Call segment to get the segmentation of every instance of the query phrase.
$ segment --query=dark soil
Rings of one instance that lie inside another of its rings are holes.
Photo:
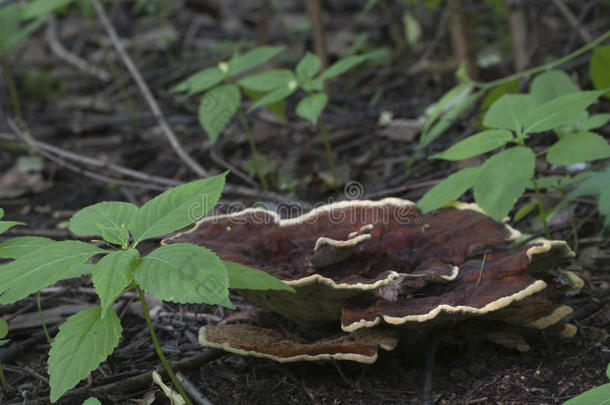
[[[487,343],[468,342],[439,347],[434,368],[433,399],[435,404],[559,404],[588,389],[606,382],[605,369],[610,360],[608,333],[610,329],[610,242],[600,234],[602,219],[596,212],[594,200],[583,199],[572,205],[580,242],[579,255],[570,267],[587,282],[582,292],[565,301],[576,310],[569,321],[579,326],[578,334],[570,341],[561,341],[541,333],[527,337],[532,349],[524,354]],[[432,11],[415,7],[425,33],[421,44],[389,65],[369,66],[331,82],[329,106],[322,117],[330,136],[342,183],[359,182],[358,198],[400,197],[417,201],[432,184],[456,170],[455,163],[418,160],[406,174],[405,164],[413,154],[416,142],[408,130],[398,130],[394,137],[376,124],[381,111],[391,111],[396,118],[412,120],[455,84],[451,50],[446,32],[436,46],[432,43],[443,8]],[[129,4],[106,5],[120,34],[140,45],[128,49],[188,153],[213,175],[235,167],[251,181],[231,172],[228,182],[254,192],[226,192],[222,202],[250,205],[256,202],[278,203],[261,191],[254,175],[247,172],[250,151],[239,122],[232,122],[215,146],[210,145],[196,118],[198,99],[171,96],[167,89],[192,72],[231,56],[222,46],[229,40],[256,40],[267,14],[269,42],[285,42],[285,36],[271,13],[254,2],[185,2],[182,7],[172,5],[168,19],[141,12],[135,15]],[[35,139],[84,156],[89,156],[150,174],[184,182],[196,178],[170,148],[120,60],[115,60],[123,88],[101,83],[68,65],[51,52],[43,31],[27,42],[11,65],[23,98],[24,120]],[[416,404],[421,402],[426,348],[403,345],[393,352],[382,352],[373,366],[339,361],[286,364],[210,351],[211,357],[183,367],[182,372],[213,404]],[[24,191],[9,197],[0,195],[0,203],[8,219],[28,222],[0,236],[0,240],[17,235],[39,235],[62,239],[71,238],[65,223],[77,209],[103,200],[125,200],[141,204],[159,192],[143,180],[132,186],[122,186],[93,179],[47,159],[38,179],[31,172],[10,185]],[[282,122],[262,110],[247,115],[259,150],[268,160],[272,191],[307,206],[322,201],[346,199],[343,189],[333,191],[326,180],[329,173],[320,134],[292,113],[299,95],[287,103],[288,121]],[[119,301],[124,337],[113,355],[58,403],[77,404],[94,395],[104,403],[161,404],[167,401],[147,377],[141,385],[129,379],[160,367],[144,322],[127,296]],[[1,404],[48,404],[47,346],[38,326],[10,331],[11,343],[0,352],[6,378],[14,390],[0,393]],[[199,326],[216,323],[233,312],[204,305],[179,306],[165,303],[159,308],[166,314],[154,320],[165,353],[173,363],[207,352],[196,343]],[[581,45],[551,2],[529,1],[530,12],[541,23],[532,28],[532,66],[570,52]],[[374,44],[390,44],[387,22],[380,13],[361,14],[362,1],[331,1],[327,5],[331,59],[339,57],[337,40],[344,33],[368,32]],[[58,19],[60,39],[68,49],[103,65],[98,43],[86,20],[75,9]],[[88,277],[61,282],[41,294],[43,309],[96,303]],[[476,110],[471,110],[426,150],[427,154],[437,153],[476,130]],[[0,176],[30,151],[14,141],[8,127],[0,128]],[[490,8],[472,7],[476,45],[508,41],[507,34],[500,35],[480,20],[495,15]],[[176,31],[177,41],[165,50],[144,42],[143,36],[168,23]],[[583,26],[598,35],[608,24],[608,6],[597,5],[584,18]],[[35,296],[18,303],[0,307],[0,313],[6,320],[37,309]],[[494,79],[512,73],[510,56],[502,54],[501,63],[481,72],[481,80]],[[36,70],[55,86],[41,94],[27,89],[28,69]],[[588,89],[587,58],[565,67],[578,82]],[[553,238],[574,242],[567,218],[552,223]],[[435,46],[428,68],[406,74],[410,66],[431,46]],[[281,6],[288,17],[303,20],[306,15],[301,2],[291,1]],[[0,88],[2,116],[13,116],[4,85]],[[532,219],[513,225],[524,232],[541,233]],[[296,41],[311,49],[312,38],[308,32],[296,32]],[[238,311],[247,311],[252,306],[235,295]],[[592,109],[606,112],[610,104],[606,99]],[[371,105],[370,100],[382,88],[381,102]],[[196,321],[184,314],[209,314]],[[115,175],[105,170],[92,168],[95,173]],[[598,131],[608,138],[610,126]],[[516,209],[532,197],[526,194]],[[200,28],[191,25],[199,17]],[[125,105],[125,93],[133,101]],[[154,249],[152,241],[143,250]],[[551,170],[541,164],[540,172]]]

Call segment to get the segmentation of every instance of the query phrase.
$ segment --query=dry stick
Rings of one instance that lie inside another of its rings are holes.
[[[450,0],[448,4],[450,9],[449,20],[449,28],[454,56],[457,62],[460,64],[464,63],[468,77],[473,78],[477,77],[478,73],[478,69],[474,53],[472,41],[469,29],[468,17],[462,9],[464,0]]]
[[[46,39],[52,52],[59,58],[80,70],[104,82],[110,81],[112,77],[107,71],[92,64],[68,51],[59,40],[57,33],[57,20],[53,17],[47,22]]]
[[[522,71],[528,66],[528,39],[525,8],[524,0],[512,0],[508,2],[508,17],[510,29],[511,49],[514,61],[514,67],[516,71]]]
[[[213,405],[195,386],[188,378],[181,373],[177,371],[176,376],[187,392],[191,397],[193,401],[200,405]]]
[[[158,104],[154,98],[150,90],[142,78],[134,63],[126,52],[108,18],[103,8],[98,0],[91,0],[97,14],[109,37],[111,42],[129,71],[159,124],[163,132],[173,148],[181,159],[196,173],[200,176],[205,177],[209,176],[208,172],[204,169],[186,153],[180,144],[172,130],[169,126]]]
[[[154,190],[163,191],[166,189],[156,185],[127,181],[110,177],[86,170],[78,166],[64,160],[46,151],[39,149],[37,149],[35,143],[20,130],[16,125],[13,120],[9,119],[7,121],[9,126],[21,140],[27,144],[39,154],[44,157],[60,165],[85,176],[90,177],[105,183],[112,183],[137,188],[151,189]]]
[[[176,186],[184,183],[172,179],[151,175],[101,160],[76,154],[43,142],[30,139],[24,139],[21,131],[15,126],[13,129],[18,136],[17,138],[8,134],[0,133],[0,139],[11,140],[22,140],[41,155],[55,162],[60,165],[83,175],[105,182],[110,182],[138,188],[142,188],[161,191],[165,189],[157,186],[131,182],[126,181],[103,176],[83,169],[64,160],[65,159],[102,169],[107,169],[117,173],[137,179],[166,186]],[[311,208],[310,204],[288,198],[274,192],[263,191],[237,185],[226,184],[223,193],[226,195],[233,195],[257,199],[262,199],[275,202],[287,202],[298,203],[305,208]]]
[[[323,17],[322,6],[321,0],[305,0],[306,9],[311,21],[314,40],[314,46],[316,55],[320,58],[321,64],[321,69],[325,69],[328,64],[328,56]]]
[[[571,26],[576,29],[579,35],[584,42],[587,43],[591,42],[594,39],[590,33],[580,25],[579,21],[565,4],[562,0],[552,0],[554,4],[559,10],[563,15]]]

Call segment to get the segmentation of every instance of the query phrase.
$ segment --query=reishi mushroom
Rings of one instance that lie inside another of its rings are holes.
[[[186,242],[204,245],[214,251],[221,258],[268,272],[294,288],[296,293],[280,291],[238,290],[244,297],[295,322],[300,327],[292,334],[243,324],[237,325],[206,326],[200,329],[200,344],[237,353],[271,358],[281,362],[332,358],[372,363],[377,357],[377,346],[389,351],[396,346],[398,336],[402,339],[423,339],[429,332],[462,324],[473,330],[479,328],[488,340],[523,351],[529,347],[518,331],[522,329],[547,329],[563,337],[572,337],[577,328],[561,321],[573,310],[555,302],[566,293],[582,288],[582,280],[573,273],[555,269],[575,256],[565,242],[543,240],[512,247],[521,234],[506,224],[493,221],[476,205],[463,203],[424,214],[412,202],[396,198],[388,198],[378,201],[347,201],[324,205],[296,218],[282,219],[274,212],[258,208],[203,218],[190,229],[165,239],[162,244]]]

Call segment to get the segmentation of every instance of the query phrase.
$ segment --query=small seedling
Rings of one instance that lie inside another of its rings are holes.
[[[139,207],[126,202],[103,202],[89,206],[75,213],[70,221],[69,229],[76,235],[87,236],[94,235],[101,236],[104,248],[76,240],[56,241],[47,238],[26,236],[13,238],[0,244],[0,257],[14,260],[0,266],[0,304],[14,303],[60,280],[90,274],[101,304],[81,311],[69,317],[59,330],[49,351],[50,398],[52,403],[83,379],[113,352],[119,342],[122,331],[120,320],[112,305],[121,295],[130,290],[138,292],[148,328],[158,355],[173,383],[189,405],[189,400],[160,348],[144,299],[144,292],[163,300],[179,303],[205,303],[233,308],[229,295],[229,288],[294,290],[281,281],[263,272],[221,260],[214,252],[202,246],[180,243],[160,247],[143,257],[137,248],[142,241],[169,233],[185,227],[204,216],[219,200],[224,184],[225,174],[188,183],[166,191]],[[0,222],[0,231],[21,223],[15,222]],[[102,255],[95,265],[87,264],[88,259]]]

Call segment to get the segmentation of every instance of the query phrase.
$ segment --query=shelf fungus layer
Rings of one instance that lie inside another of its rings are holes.
[[[424,214],[412,202],[395,198],[388,198],[378,201],[350,201],[324,205],[296,218],[282,219],[274,212],[261,209],[250,209],[231,214],[203,218],[190,229],[165,239],[164,244],[185,242],[203,245],[215,251],[220,258],[265,271],[293,287],[297,292],[238,290],[246,298],[291,320],[304,329],[331,325],[348,333],[374,328],[394,328],[402,334],[421,334],[473,318],[491,325],[501,324],[521,328],[554,330],[563,337],[575,332],[571,325],[560,323],[572,310],[555,302],[566,293],[582,288],[582,280],[572,273],[555,269],[574,255],[565,242],[543,240],[511,248],[521,234],[508,225],[492,220],[474,204],[461,204]],[[276,338],[275,332],[239,325],[240,329],[221,326],[216,333],[213,327],[206,327],[200,336],[203,345],[226,348],[236,340],[230,337],[232,333],[242,336],[249,333],[260,337],[267,333]],[[488,334],[492,340],[521,350],[528,346],[504,330]],[[283,358],[299,360],[298,353]]]

